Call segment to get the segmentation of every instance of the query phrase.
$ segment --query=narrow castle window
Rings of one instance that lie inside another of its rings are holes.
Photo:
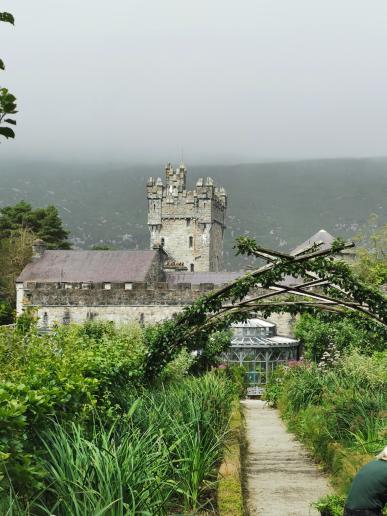
[[[192,248],[193,246],[193,236],[189,236],[189,248]]]
[[[194,272],[194,264],[191,263],[190,266],[190,272]]]
[[[186,225],[189,226],[190,226],[191,220],[192,219],[188,218],[186,220]]]
[[[165,239],[163,236],[161,239],[161,245],[164,246],[165,244]]]
[[[154,212],[156,209],[156,205],[154,202],[153,206]]]

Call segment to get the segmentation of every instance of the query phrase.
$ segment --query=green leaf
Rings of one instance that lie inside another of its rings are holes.
[[[1,88],[0,91],[0,113],[10,114],[14,114],[17,112],[16,109],[16,97],[12,94],[5,88]]]
[[[11,128],[7,127],[0,127],[0,134],[8,139],[9,138],[15,138],[15,134],[13,130]]]
[[[13,16],[11,13],[5,12],[0,12],[0,21],[12,24],[13,26],[15,21]]]
[[[14,125],[16,125],[16,121],[12,119],[7,118],[7,119],[4,120],[4,122]]]
[[[5,66],[3,61],[4,60],[0,59],[0,70],[5,70]]]

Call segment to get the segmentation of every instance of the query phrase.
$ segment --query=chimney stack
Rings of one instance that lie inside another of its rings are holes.
[[[46,243],[41,239],[36,239],[32,244],[32,258],[34,259],[38,259],[42,257],[47,247],[46,248]]]

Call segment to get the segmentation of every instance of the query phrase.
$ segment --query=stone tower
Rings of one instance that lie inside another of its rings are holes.
[[[201,179],[197,181],[195,191],[186,191],[186,177],[187,171],[183,163],[175,170],[169,163],[165,168],[165,186],[160,178],[149,178],[147,185],[148,213],[148,224],[151,236],[150,241],[151,248],[157,244],[161,244],[170,257],[177,262],[183,262],[188,271],[219,271],[223,269],[223,238],[225,226],[225,213],[227,205],[227,196],[224,188],[215,187],[212,178]]]

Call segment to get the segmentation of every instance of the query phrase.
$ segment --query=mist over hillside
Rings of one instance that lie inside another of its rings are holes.
[[[209,166],[188,166],[188,185],[193,188],[198,177],[212,176],[217,184],[225,187],[229,196],[225,242],[225,264],[228,269],[243,267],[243,259],[235,256],[232,248],[235,237],[242,235],[254,236],[261,244],[277,248],[290,249],[322,228],[337,236],[351,238],[366,221],[371,213],[378,214],[380,223],[386,222],[387,176],[387,159],[334,159],[330,160],[317,160]],[[117,248],[147,248],[149,244],[145,187],[148,176],[164,176],[163,164],[131,166],[56,163],[14,160],[2,162],[0,172],[0,207],[11,204],[23,199],[35,206],[56,205],[71,235],[75,247],[87,248],[100,243],[109,244]]]

